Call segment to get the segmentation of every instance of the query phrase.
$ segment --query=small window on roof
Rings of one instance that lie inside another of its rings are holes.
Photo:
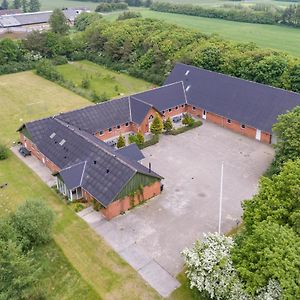
[[[66,141],[63,139],[62,139],[59,144],[59,145],[63,146],[64,145]]]
[[[187,70],[185,74],[186,77],[190,72],[190,70]]]
[[[242,129],[245,129],[246,126],[243,124],[241,126]]]
[[[53,132],[50,136],[51,139],[53,139],[56,135],[57,134]]]
[[[166,111],[162,110],[162,114],[165,114],[165,112]]]
[[[184,107],[186,105],[182,104],[181,107]]]
[[[117,129],[120,129],[120,125],[117,125]]]
[[[113,131],[112,130],[112,128],[109,128],[109,132]]]
[[[175,108],[177,111],[179,107],[177,106]]]
[[[231,119],[227,119],[227,123],[231,124],[229,123],[231,123]]]
[[[186,92],[188,92],[191,87],[191,85],[189,85],[188,87],[187,85]]]
[[[154,118],[153,115],[150,115],[149,117],[149,121],[150,120]]]
[[[193,105],[192,110],[195,110],[197,108],[194,106]]]
[[[129,123],[127,121],[125,125],[127,128],[129,125]]]
[[[103,133],[105,132],[101,130],[99,133],[101,135],[105,134]]]

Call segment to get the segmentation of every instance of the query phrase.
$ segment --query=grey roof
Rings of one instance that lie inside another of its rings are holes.
[[[218,73],[187,65],[183,64],[176,64],[165,83],[168,84],[181,80],[184,84],[188,103],[214,113],[239,122],[246,125],[271,133],[273,124],[276,123],[278,115],[283,114],[292,109],[296,106],[300,105],[300,94],[241,79]]]
[[[30,135],[30,138],[42,153],[62,170],[62,177],[66,178],[68,186],[73,187],[77,185],[82,174],[80,186],[90,193],[91,195],[105,206],[109,205],[115,198],[131,178],[137,173],[155,177],[160,179],[161,177],[153,171],[149,172],[149,170],[141,164],[126,157],[116,151],[92,135],[53,117],[31,122],[25,125]],[[83,161],[84,163],[84,171],[83,168]]]
[[[177,82],[175,81],[169,83],[169,84],[150,90],[140,93],[138,93],[132,96],[136,99],[141,100],[151,105],[161,112],[161,111],[169,109],[185,103],[186,101],[182,83],[179,79]]]
[[[59,173],[63,180],[69,190],[72,190],[76,188],[81,186],[82,180],[84,173],[86,162],[85,160],[85,162],[81,162],[79,163],[66,168],[59,172]]]
[[[90,106],[77,110],[61,114],[55,117],[56,118],[86,131],[90,133],[95,133],[98,131],[108,129],[108,128],[123,124],[130,121],[130,117],[129,102],[128,97],[107,101],[102,103]]]
[[[15,14],[17,13],[21,13],[23,12],[19,9],[7,9],[1,10],[0,8],[0,16],[7,15]]]
[[[140,124],[144,119],[149,110],[152,106],[142,101],[138,100],[132,96],[130,98],[130,105],[131,111],[132,121],[138,124]]]
[[[134,143],[122,148],[121,148],[115,151],[118,153],[130,159],[135,161],[139,161],[145,158],[145,157],[141,151],[135,143]]]

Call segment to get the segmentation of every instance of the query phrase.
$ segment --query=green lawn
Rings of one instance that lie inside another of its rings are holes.
[[[0,190],[0,217],[6,215],[12,211],[25,200],[38,198],[46,201],[56,214],[56,219],[54,233],[54,241],[46,246],[39,248],[35,254],[42,267],[43,272],[39,284],[47,293],[47,299],[70,299],[74,300],[88,299],[92,300],[105,299],[159,299],[158,295],[148,286],[130,266],[126,263],[82,220],[59,198],[57,194],[42,182],[37,175],[33,172],[11,153],[7,160],[0,162],[0,184],[7,183],[7,187]],[[17,74],[1,76],[0,81],[1,90],[0,97],[0,103],[2,108],[0,112],[0,132],[1,140],[8,143],[16,139],[15,129],[24,121],[43,117],[59,112],[84,106],[91,103],[86,100],[54,84],[35,75],[30,71]]]
[[[59,86],[36,75],[32,72],[23,72],[21,73],[6,75],[0,77],[0,103],[1,107],[0,116],[0,142],[9,144],[18,138],[16,130],[25,122],[52,115],[58,113],[86,106],[92,104],[87,100],[78,96],[70,91]]]
[[[82,88],[80,89],[84,92],[89,92],[94,90],[98,95],[105,94],[109,99],[122,96],[130,94],[134,92],[138,92],[143,91],[152,87],[152,85],[142,80],[134,78],[125,74],[114,72],[107,69],[94,63],[87,61],[82,61],[78,62],[74,62],[64,65],[57,67],[58,71],[62,74],[64,78],[76,84],[80,88],[83,79],[88,79],[90,82],[90,87],[86,90]]]
[[[283,51],[296,56],[300,56],[300,29],[285,26],[273,25],[257,24],[238,22],[229,21],[211,18],[206,18],[176,14],[164,13],[144,9],[139,11],[141,11],[143,17],[160,19],[173,24],[191,29],[195,29],[208,34],[216,34],[227,39],[242,42],[253,42],[261,47],[274,49]],[[109,15],[105,16],[106,19],[111,20],[115,20],[119,13],[114,13]]]
[[[96,10],[95,9],[98,4],[99,3],[85,1],[65,0],[40,0],[41,6],[41,10],[52,10],[56,8],[76,7],[86,7],[92,10]]]

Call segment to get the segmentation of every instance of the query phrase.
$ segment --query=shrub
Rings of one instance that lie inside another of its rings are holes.
[[[0,144],[0,160],[4,160],[8,158],[8,150],[6,146]]]
[[[155,135],[150,139],[151,140],[145,141],[143,145],[138,148],[143,149],[150,146],[157,144],[159,141],[159,135]]]
[[[15,213],[12,217],[12,223],[14,228],[24,237],[28,240],[28,247],[31,247],[35,245],[43,244],[47,242],[51,239],[54,219],[54,214],[52,210],[42,201],[38,200],[28,200],[18,207]]]
[[[127,11],[123,12],[121,15],[120,13],[117,19],[118,21],[127,19],[138,18],[142,16],[140,12],[132,11]]]
[[[199,119],[199,121],[194,121],[194,124],[191,126],[186,126],[175,129],[170,130],[172,131],[166,132],[165,133],[165,134],[170,135],[177,135],[185,132],[189,130],[194,128],[199,127],[203,124],[202,123]]]
[[[155,135],[161,134],[163,129],[163,122],[161,118],[158,114],[159,113],[156,113],[150,128],[151,133],[153,133]]]
[[[121,148],[125,146],[126,145],[125,140],[125,138],[121,135],[120,135],[117,142],[117,148]]]
[[[166,121],[164,123],[164,130],[168,132],[172,130],[173,129],[173,125],[171,120],[169,116]]]
[[[140,131],[139,131],[136,136],[136,145],[137,143],[138,147],[142,147],[143,146],[145,141],[144,136]]]
[[[92,202],[94,210],[99,211],[104,207],[95,199],[93,199],[93,202]]]
[[[89,79],[85,77],[83,80],[82,78],[81,87],[85,89],[89,89],[90,87],[90,80]]]
[[[192,116],[188,114],[184,114],[184,116],[182,120],[182,124],[185,125],[190,126],[188,127],[193,127],[195,123],[195,121]]]
[[[46,60],[41,60],[37,65],[36,71],[38,75],[39,75],[49,80],[59,82],[64,82],[64,80],[63,76],[59,73],[51,62],[52,61]]]

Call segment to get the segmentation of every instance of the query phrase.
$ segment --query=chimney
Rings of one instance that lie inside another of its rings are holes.
[[[148,170],[150,174],[151,172],[151,163],[149,161],[149,167]]]

